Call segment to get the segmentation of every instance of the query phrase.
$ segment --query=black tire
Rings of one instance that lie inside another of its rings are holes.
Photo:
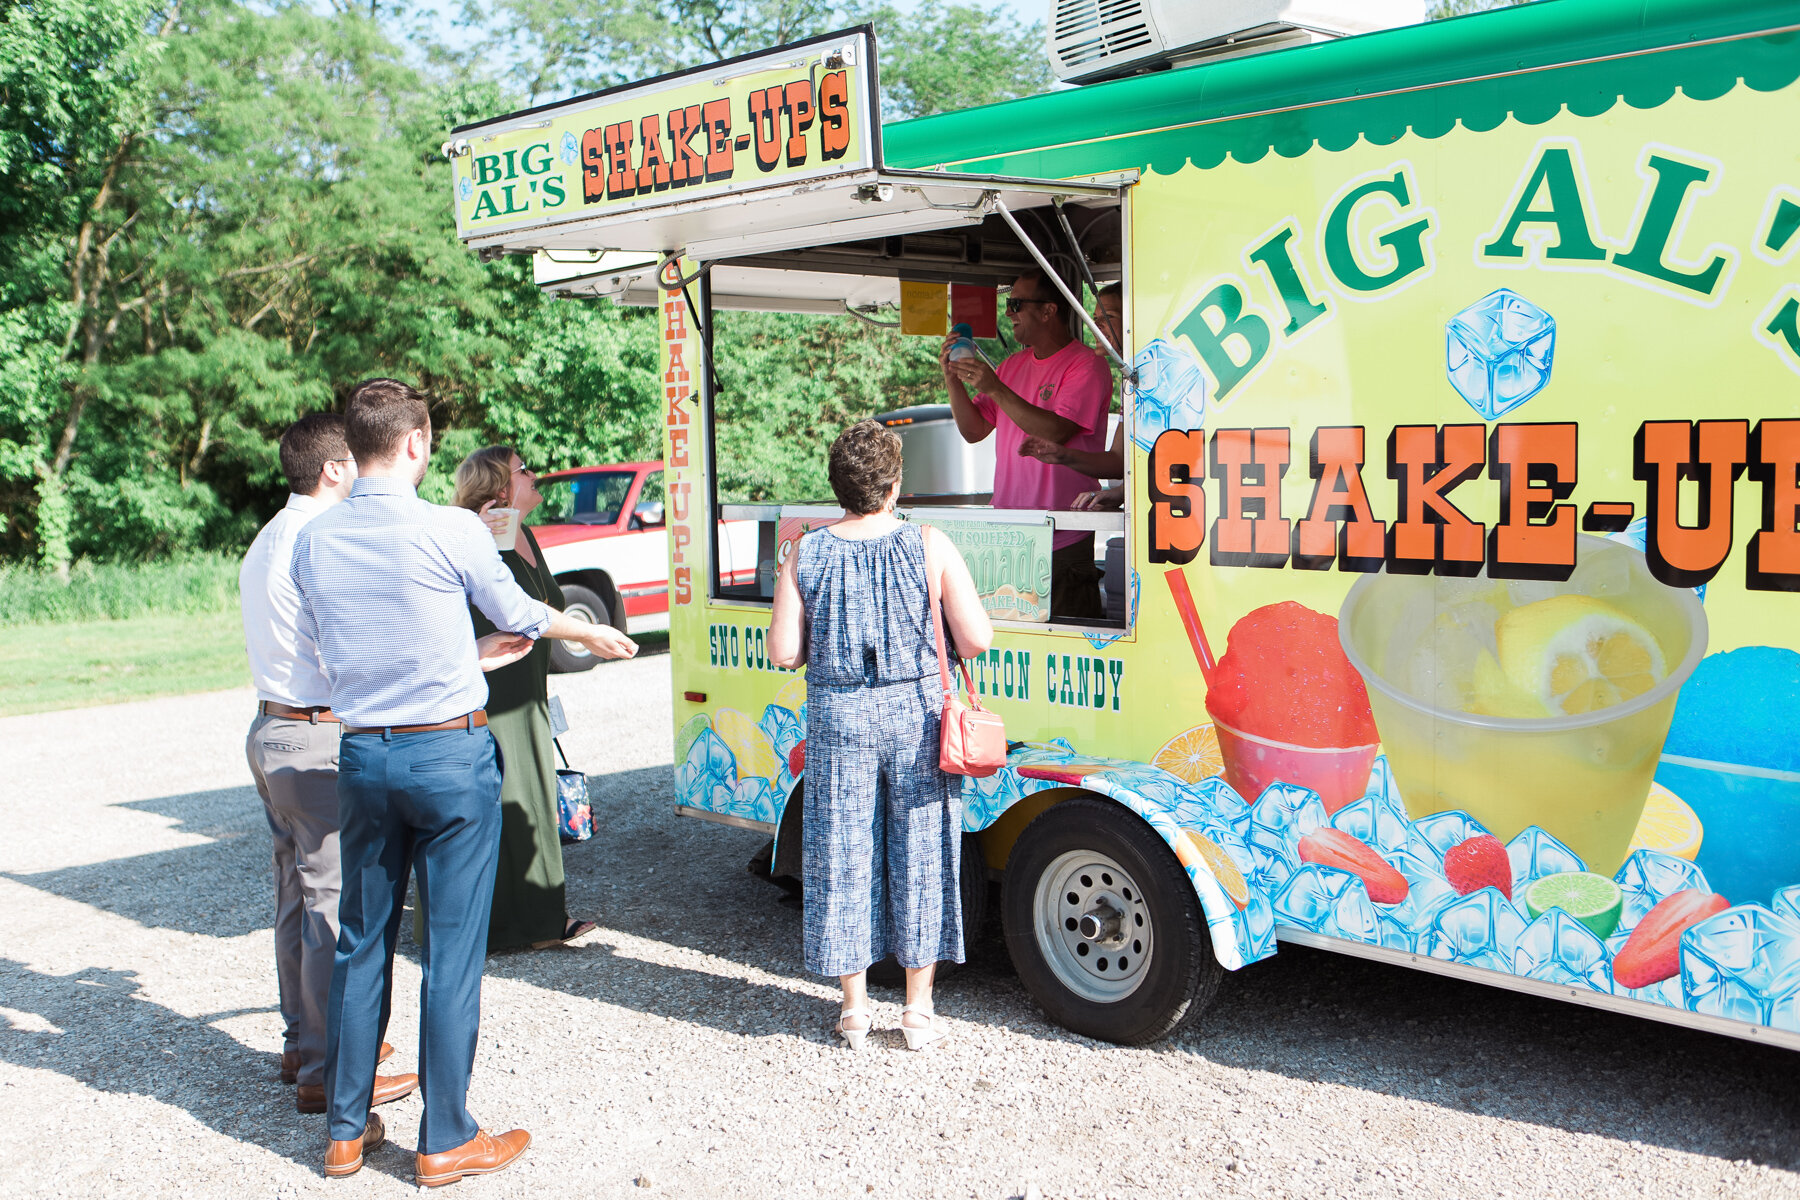
[[[1084,795],[1052,806],[1032,821],[1020,835],[1010,855],[1002,887],[1002,911],[1007,949],[1023,984],[1053,1022],[1076,1033],[1110,1042],[1137,1046],[1169,1035],[1197,1019],[1212,1002],[1224,973],[1213,952],[1198,900],[1172,849],[1139,817],[1113,802]],[[1101,920],[1099,938],[1083,937],[1083,918]]]
[[[566,583],[562,588],[564,599],[564,611],[596,624],[617,625],[603,599],[588,587]],[[553,673],[572,673],[590,670],[601,660],[581,645],[562,640],[556,640],[551,643],[550,668]]]

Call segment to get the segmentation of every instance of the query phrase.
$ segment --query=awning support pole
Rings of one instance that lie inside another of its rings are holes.
[[[1119,366],[1126,379],[1136,386],[1136,374],[1118,351],[1106,338],[1080,301],[1027,234],[996,193],[991,200],[994,209],[1012,230],[1048,279],[1053,283],[1085,325],[1094,335],[1098,344]]]
[[[1088,288],[1098,296],[1100,289],[1092,273],[1085,255],[1066,215],[1064,196],[1053,197],[1053,205],[1056,217],[1074,255]]]

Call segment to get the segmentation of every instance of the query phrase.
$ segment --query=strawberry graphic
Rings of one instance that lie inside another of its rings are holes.
[[[1451,848],[1444,856],[1444,874],[1446,879],[1459,894],[1468,895],[1484,887],[1495,887],[1510,900],[1512,896],[1512,868],[1504,845],[1492,835],[1483,834],[1470,838]]]
[[[1730,907],[1725,897],[1695,889],[1684,889],[1663,899],[1640,920],[1614,959],[1612,976],[1619,986],[1633,989],[1645,987],[1676,975],[1679,970],[1679,946],[1682,935],[1687,928]]]
[[[1298,847],[1302,861],[1350,872],[1361,878],[1370,899],[1375,903],[1396,904],[1406,899],[1409,889],[1406,879],[1370,846],[1348,833],[1327,826],[1301,838]]]
[[[805,766],[805,742],[803,738],[790,752],[788,758],[790,775],[797,776],[803,774]]]

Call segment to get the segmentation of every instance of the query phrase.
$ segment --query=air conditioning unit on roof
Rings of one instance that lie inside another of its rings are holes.
[[[1049,47],[1053,73],[1062,81],[1076,83],[1094,82],[1197,61],[1296,45],[1417,23],[1424,18],[1425,0],[1050,0]]]

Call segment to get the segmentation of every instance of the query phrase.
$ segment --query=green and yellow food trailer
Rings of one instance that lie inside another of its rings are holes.
[[[1037,265],[1071,298],[1123,284],[1126,345],[1105,346],[1123,382],[1123,510],[1025,512],[918,494],[902,507],[962,544],[997,622],[995,646],[972,664],[976,690],[1018,740],[1004,770],[963,783],[971,919],[997,879],[1007,943],[1022,980],[1052,1019],[1087,1036],[1141,1043],[1197,1018],[1225,975],[1297,943],[1779,1045],[1800,1047],[1800,153],[1800,6],[1763,0],[1565,0],[1149,74],[883,127],[873,30],[857,29],[465,127],[449,143],[460,237],[482,254],[532,253],[545,289],[657,306],[662,325],[678,812],[772,834],[775,869],[795,872],[805,787],[806,682],[767,655],[771,571],[804,533],[838,515],[813,495],[785,504],[721,504],[716,487],[711,322],[729,308],[869,315],[998,285]],[[1109,548],[1109,621],[1052,621],[1045,600],[1052,536],[1075,528]],[[758,523],[756,562],[719,553],[725,521]]]

